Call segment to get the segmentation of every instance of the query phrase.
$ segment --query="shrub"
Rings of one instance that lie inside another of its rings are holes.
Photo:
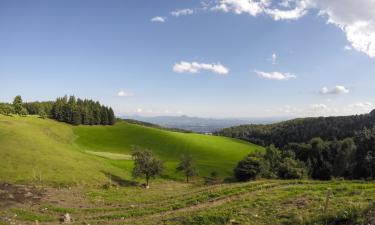
[[[242,160],[240,161],[234,171],[235,176],[238,181],[246,181],[262,177],[265,177],[269,170],[269,167],[267,162],[260,153],[252,153],[247,156]]]

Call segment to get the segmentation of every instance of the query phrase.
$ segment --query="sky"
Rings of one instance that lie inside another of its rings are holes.
[[[183,115],[224,118],[332,116],[366,113],[375,108],[375,0],[369,0],[154,0],[0,0],[0,102],[11,102],[15,95],[21,95],[25,101],[52,100],[59,96],[70,95],[97,100],[106,105],[113,107],[117,116],[136,115],[148,116],[169,115]]]

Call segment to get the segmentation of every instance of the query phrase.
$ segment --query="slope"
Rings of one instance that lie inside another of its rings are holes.
[[[165,161],[168,168],[172,171],[182,154],[188,154],[192,155],[197,165],[201,175],[207,175],[214,170],[222,176],[228,176],[238,161],[242,159],[245,155],[253,151],[262,151],[263,148],[252,144],[230,138],[190,133],[185,133],[175,132],[137,125],[124,122],[120,122],[113,126],[104,127],[102,126],[92,127],[84,126],[74,127],[74,133],[78,136],[76,143],[81,147],[90,151],[108,152],[115,153],[130,154],[132,146],[139,146],[153,150],[159,156]]]

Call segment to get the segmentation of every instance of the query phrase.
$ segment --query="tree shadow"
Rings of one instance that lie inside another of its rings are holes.
[[[116,184],[123,187],[137,186],[141,185],[138,182],[124,179],[120,177],[110,173],[103,171],[102,172],[109,180],[115,184]]]

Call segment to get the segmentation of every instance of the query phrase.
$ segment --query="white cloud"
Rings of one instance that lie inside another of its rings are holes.
[[[296,76],[290,73],[272,72],[266,72],[255,70],[255,73],[259,76],[267,79],[278,80],[284,80],[295,79],[296,77]]]
[[[211,8],[211,10],[218,11],[228,12],[232,12],[238,14],[246,13],[252,15],[252,16],[256,16],[264,11],[265,7],[267,7],[270,3],[270,1],[266,0],[255,1],[253,0],[220,0],[216,5]]]
[[[347,51],[353,50],[351,49],[353,48],[348,45],[347,44],[344,48],[344,50],[349,50]]]
[[[157,17],[153,17],[151,20],[151,22],[157,22],[162,23],[166,22],[166,18],[159,16],[155,16]]]
[[[176,17],[190,15],[194,14],[194,10],[192,9],[187,8],[185,9],[178,9],[174,11],[171,12],[171,16],[172,15]]]
[[[257,16],[262,14],[270,16],[275,20],[295,20],[301,18],[309,12],[307,11],[317,10],[319,11],[319,15],[327,18],[327,22],[340,28],[346,35],[346,37],[352,48],[366,54],[370,57],[375,58],[375,0],[286,0],[276,1],[278,4],[270,0],[218,0],[211,8],[211,10],[235,13],[238,14],[246,13],[252,16]]]
[[[182,61],[178,63],[176,63],[173,67],[173,71],[179,73],[198,73],[202,71],[203,70],[209,71],[217,74],[224,75],[228,74],[229,73],[229,69],[219,63],[217,64],[209,64],[205,63],[191,62]]]
[[[343,94],[348,94],[350,92],[349,89],[343,86],[339,85],[336,86],[330,89],[326,87],[323,87],[320,92],[321,94],[326,95],[330,94],[334,95]]]
[[[345,32],[348,41],[355,50],[366,53],[369,57],[375,57],[375,0],[342,0],[338,1],[332,0],[313,0],[316,8],[320,9],[320,15],[327,16],[328,22],[337,26]]]
[[[135,95],[132,93],[121,90],[121,92],[120,90],[117,94],[117,96],[122,97],[131,97]]]
[[[287,0],[288,4],[284,4],[284,8],[287,5],[288,9],[268,8],[267,7],[264,11],[267,15],[271,16],[274,20],[278,21],[279,20],[295,20],[300,18],[304,16],[307,12],[307,2],[302,0],[303,1],[297,1],[294,8],[290,9],[292,1],[288,1]]]

